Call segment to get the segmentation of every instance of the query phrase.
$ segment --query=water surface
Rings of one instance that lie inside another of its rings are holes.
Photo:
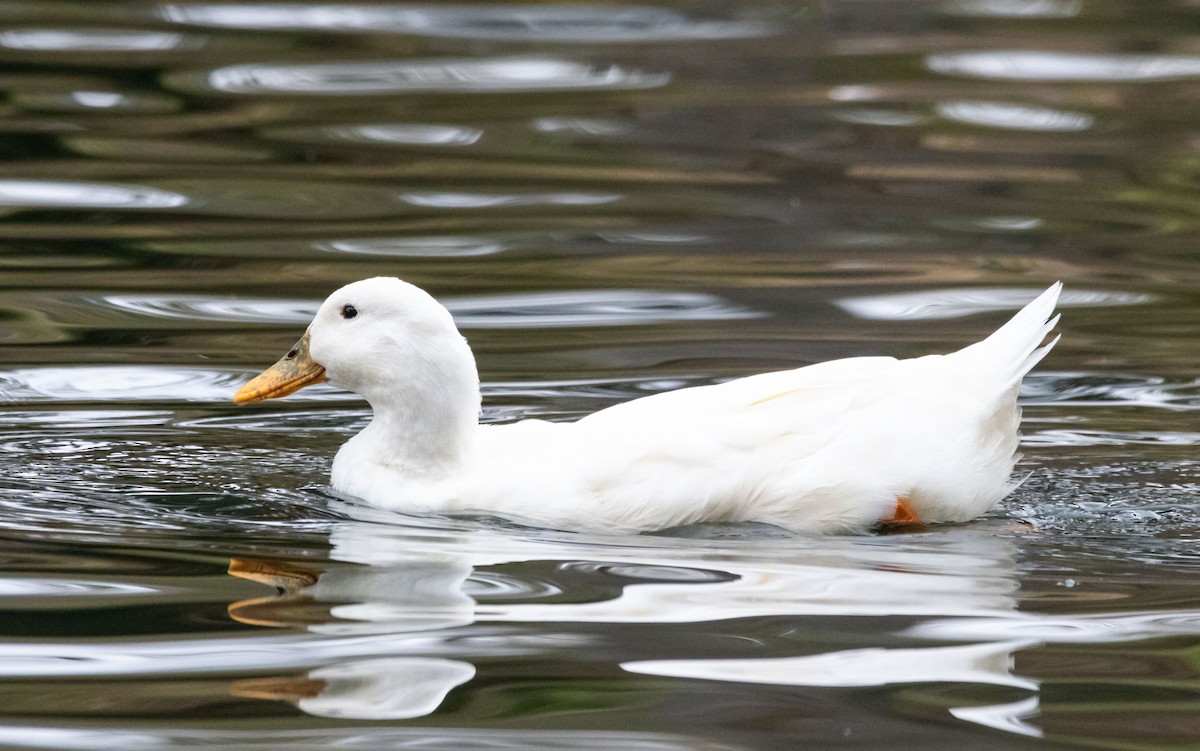
[[[1197,105],[1196,3],[1101,0],[993,0],[619,4],[178,3],[39,0],[0,7],[0,482],[0,747],[16,749],[668,749],[1193,747],[1200,730],[1200,560],[1200,435]],[[569,419],[641,395],[845,356],[945,352],[982,337],[1053,280],[1064,280],[1062,342],[1025,384],[1024,486],[980,521],[911,534],[813,538],[759,525],[712,525],[641,536],[584,535],[522,527],[500,519],[405,518],[332,496],[324,485],[332,452],[368,418],[364,402],[324,385],[260,407],[233,408],[231,393],[290,347],[323,297],[342,283],[378,274],[402,276],[444,299],[477,353],[488,420]]]

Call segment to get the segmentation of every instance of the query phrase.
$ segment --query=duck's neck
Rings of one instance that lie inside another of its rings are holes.
[[[460,469],[466,461],[478,428],[480,397],[478,377],[472,357],[467,368],[463,362],[458,367],[433,373],[421,383],[409,383],[400,388],[380,394],[366,395],[374,413],[371,423],[353,440],[370,452],[375,461],[409,477],[434,478],[449,475]]]

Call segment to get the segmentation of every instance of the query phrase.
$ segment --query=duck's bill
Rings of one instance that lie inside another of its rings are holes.
[[[309,352],[309,335],[307,331],[290,352],[272,366],[243,386],[234,396],[233,401],[240,404],[287,396],[307,386],[327,380],[324,367],[314,361]]]

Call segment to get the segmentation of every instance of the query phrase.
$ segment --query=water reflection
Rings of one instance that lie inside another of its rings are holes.
[[[422,717],[436,710],[450,691],[474,677],[475,667],[466,662],[436,658],[402,657],[347,662],[310,671],[303,680],[248,680],[235,683],[231,691],[235,696],[293,701],[306,714],[323,717],[376,720],[398,720]]]
[[[450,645],[446,639],[469,625],[540,623],[685,623],[789,615],[849,616],[1009,614],[1015,607],[1011,541],[978,533],[927,544],[889,546],[874,540],[806,540],[804,550],[789,544],[783,561],[779,543],[719,544],[661,538],[624,538],[614,543],[591,539],[581,543],[469,526],[456,529],[346,521],[333,529],[331,559],[356,565],[317,569],[260,560],[234,560],[229,572],[276,587],[280,594],[231,604],[229,614],[238,621],[356,640],[372,635],[431,634],[428,644]],[[239,694],[290,700],[306,711],[376,719],[417,716],[434,711],[443,696],[472,677],[471,664],[439,657],[426,665],[417,658],[358,660],[337,670],[321,668],[301,676],[240,684]],[[1010,675],[1012,644],[989,643],[961,648],[870,650],[774,660],[740,661],[740,679],[772,684],[785,674],[807,685],[864,685],[940,681],[980,682],[1034,689],[1036,683]],[[505,567],[558,562],[559,580],[567,572],[619,585],[588,594],[577,590],[564,599],[559,587],[497,584]],[[630,671],[726,680],[729,661],[707,660],[688,663],[627,663]],[[493,630],[488,654],[535,646],[518,635]],[[536,642],[540,651],[582,647],[579,637],[567,640],[543,634]],[[920,662],[925,668],[904,678],[905,670]],[[399,691],[405,674],[417,682]],[[407,637],[396,644],[420,644]]]
[[[104,90],[75,89],[66,91],[44,90],[28,92],[16,92],[12,94],[13,101],[20,109],[55,112],[145,114],[171,112],[182,108],[182,102],[173,97],[147,92],[125,92]]]
[[[17,369],[0,373],[0,402],[82,401],[86,402],[181,401],[223,402],[228,400],[228,394],[245,378],[242,373],[180,367],[99,366],[67,366]]]
[[[190,203],[189,197],[181,194],[149,187],[66,181],[3,179],[0,183],[0,206],[25,207],[136,209],[161,209],[181,207]]]
[[[179,23],[241,29],[308,30],[405,34],[438,37],[516,41],[567,42],[641,42],[754,37],[771,33],[772,27],[763,22],[695,21],[671,9],[644,6],[534,5],[358,5],[238,4],[224,5],[175,4],[163,6],[160,13],[167,20]]]
[[[89,726],[73,723],[69,726],[47,726],[7,724],[3,726],[6,741],[20,747],[66,749],[82,751],[131,751],[193,748],[198,746],[219,751],[244,751],[249,747],[259,751],[327,751],[332,748],[354,751],[449,749],[465,751],[610,751],[617,749],[636,751],[738,751],[738,748],[684,735],[618,730],[523,729],[517,730],[483,728],[393,727],[374,725],[328,728],[256,728],[242,729],[167,727],[141,727],[136,730],[108,725]]]
[[[133,29],[103,29],[95,28],[79,29],[27,28],[0,31],[0,47],[21,51],[106,53],[111,52],[149,52],[173,50],[183,47],[198,47],[203,45],[203,37],[167,32],[146,31]]]
[[[415,257],[455,257],[489,255],[502,252],[510,248],[513,243],[497,238],[457,236],[437,236],[439,237],[348,239],[334,240],[314,244],[313,248],[330,252],[386,256]]]
[[[458,326],[464,329],[500,328],[504,329],[642,325],[675,321],[735,320],[762,317],[762,313],[730,304],[715,296],[697,293],[654,292],[635,290],[580,290],[569,292],[550,292],[445,298],[442,302],[452,313]],[[159,295],[105,295],[85,301],[139,316],[197,322],[308,324],[319,306],[320,300],[252,300],[210,296]]]
[[[578,90],[622,90],[664,87],[670,80],[669,73],[651,73],[614,65],[593,65],[555,58],[513,57],[485,59],[468,58],[452,59],[387,61],[368,63],[280,64],[248,64],[220,68],[203,75],[203,87],[235,94],[293,94],[326,96],[379,95],[413,92],[463,93]],[[185,76],[172,78],[186,88],[197,88],[199,80]]]
[[[838,307],[859,318],[878,320],[939,320],[957,318],[984,312],[1020,309],[1022,300],[1029,300],[1038,291],[1009,288],[943,288],[937,290],[846,298],[834,301]],[[1145,293],[1068,289],[1060,297],[1059,308],[1084,307],[1112,307],[1144,305],[1155,301],[1155,297]]]
[[[1079,15],[1085,6],[1083,0],[954,0],[946,5],[948,12],[959,15],[990,17],[1033,18],[1069,18]]]
[[[485,194],[481,193],[453,192],[411,192],[401,194],[400,200],[417,207],[447,209],[488,209],[502,207],[537,206],[595,206],[615,203],[623,199],[620,194],[572,193]]]
[[[949,120],[975,125],[1006,129],[1057,132],[1078,132],[1091,128],[1095,121],[1094,117],[1083,113],[1064,111],[1047,108],[998,102],[966,101],[951,101],[937,104],[937,111],[940,116]]]
[[[1200,56],[1169,55],[1097,54],[1033,50],[965,52],[930,55],[926,61],[929,68],[936,73],[971,76],[983,78],[1037,81],[1111,81],[1163,81],[1200,77]]]
[[[385,512],[353,510],[380,520],[340,522],[332,532],[331,566],[302,568],[270,561],[234,560],[230,573],[277,587],[278,594],[230,604],[230,616],[245,623],[282,629],[302,628],[323,640],[312,643],[311,659],[322,664],[303,673],[239,682],[233,690],[240,696],[289,701],[312,715],[379,719],[414,718],[436,711],[449,692],[469,686],[478,667],[465,633],[485,632],[490,656],[532,649],[543,656],[587,646],[579,635],[543,633],[534,639],[499,628],[502,624],[684,624],[744,621],[755,616],[865,618],[900,625],[886,647],[849,648],[827,633],[824,648],[809,640],[802,655],[778,656],[778,645],[741,658],[721,655],[623,660],[620,667],[632,674],[697,681],[839,688],[951,684],[1004,687],[1034,694],[1014,702],[951,704],[944,711],[960,720],[1024,735],[1039,735],[1040,678],[1015,669],[1016,655],[1048,644],[1107,643],[1194,633],[1199,615],[1192,611],[1054,615],[1024,609],[1017,574],[1015,541],[984,530],[959,529],[917,538],[845,538],[796,540],[754,536],[723,541],[670,538],[573,539],[464,525],[453,527],[384,523]],[[329,638],[352,640],[359,658],[329,662]],[[366,658],[362,640],[392,636],[387,656]],[[556,562],[553,587],[540,587],[530,571]],[[520,572],[514,588],[503,583],[506,570]],[[650,646],[650,651],[676,651],[665,645]]]
[[[476,143],[483,135],[483,131],[475,128],[426,124],[378,124],[374,125],[337,126],[324,128],[319,131],[328,138],[379,144],[434,146],[466,146]]]
[[[1031,642],[1010,642],[998,641],[964,646],[899,649],[875,648],[834,652],[808,656],[784,658],[644,661],[623,663],[622,667],[632,672],[654,675],[719,681],[785,685],[830,686],[878,686],[909,683],[965,683],[1007,686],[1037,691],[1038,681],[1012,674],[1014,651],[1030,646]]]

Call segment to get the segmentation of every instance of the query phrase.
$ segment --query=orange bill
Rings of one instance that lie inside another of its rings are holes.
[[[311,357],[309,350],[310,333],[306,331],[304,335],[288,353],[271,367],[243,386],[234,396],[234,402],[241,404],[286,396],[312,384],[323,382],[327,380],[324,367],[314,361]]]

